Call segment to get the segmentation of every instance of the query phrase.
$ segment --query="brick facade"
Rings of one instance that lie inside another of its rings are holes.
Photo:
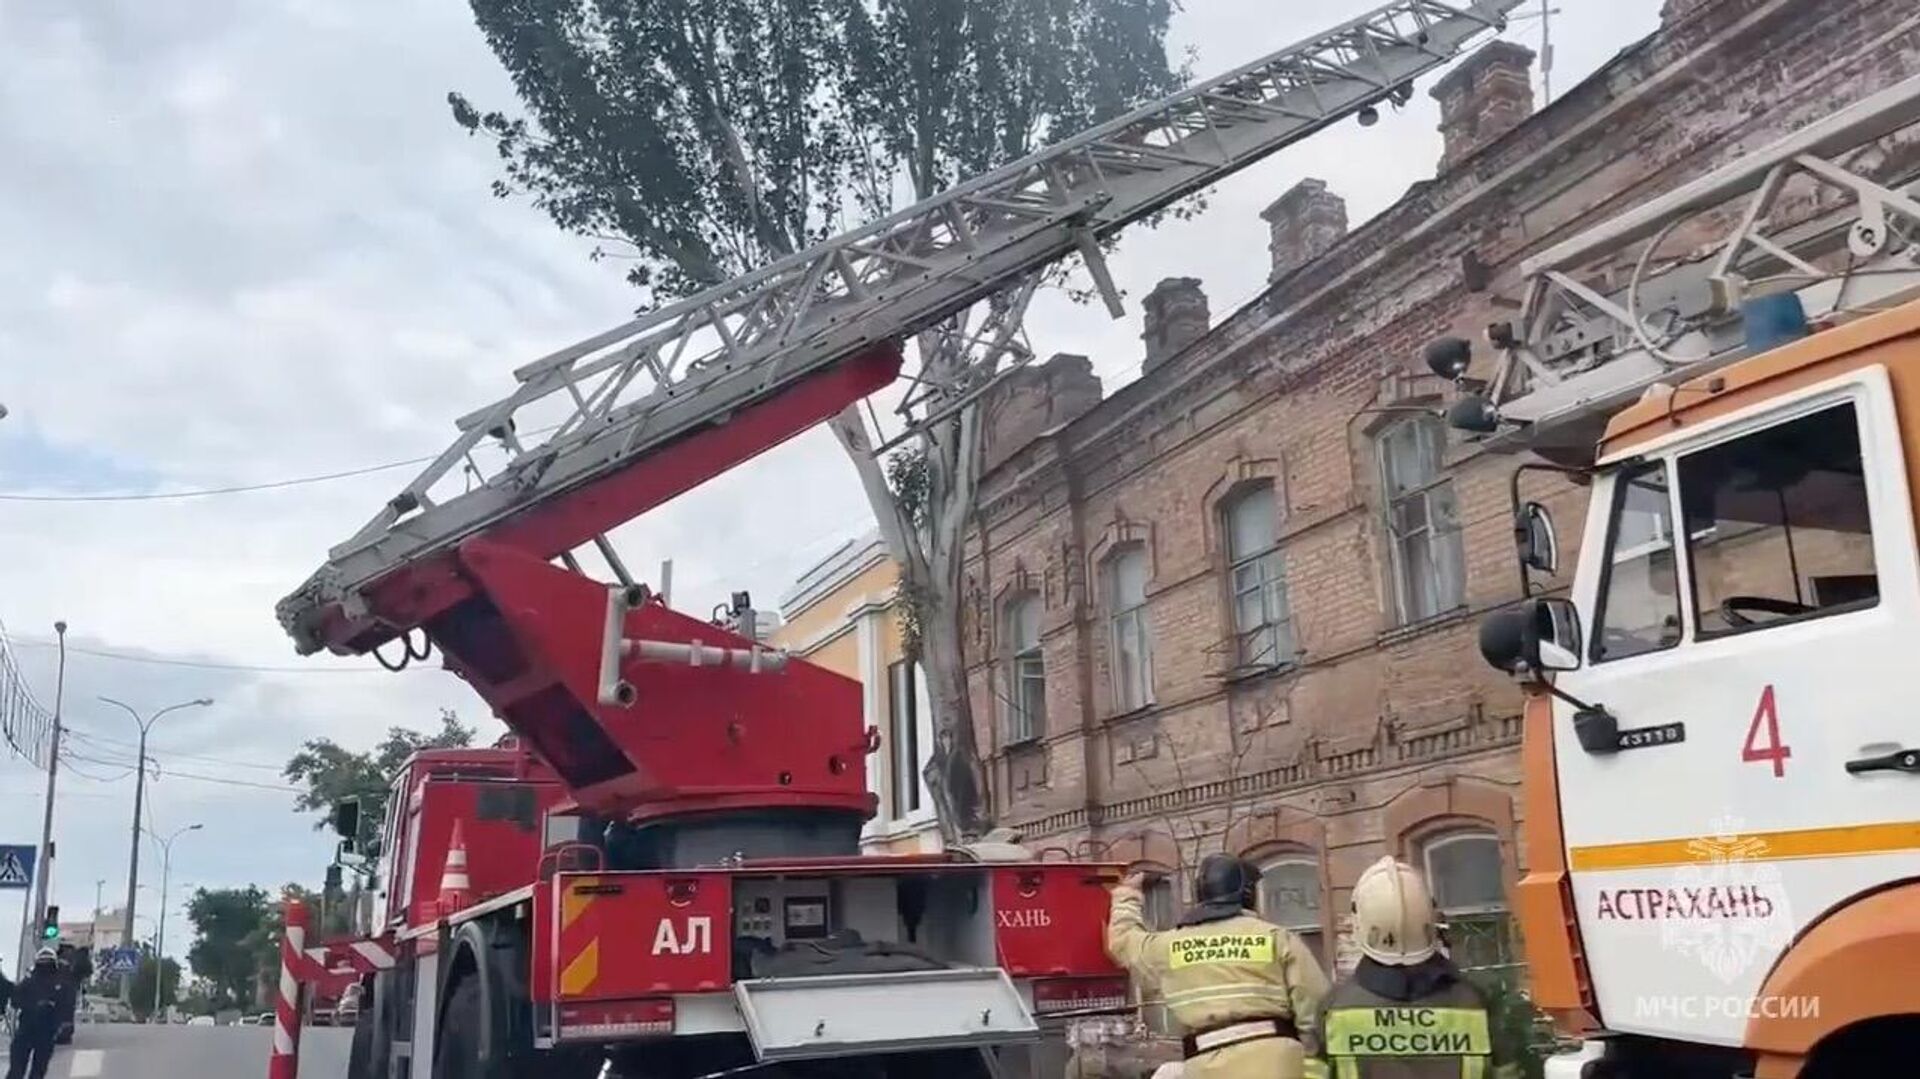
[[[1442,172],[1351,232],[1324,188],[1303,186],[1291,200],[1313,218],[1285,221],[1287,198],[1268,211],[1278,266],[1267,292],[1070,422],[992,451],[964,584],[971,701],[1000,816],[1039,846],[1167,868],[1178,878],[1207,849],[1298,855],[1321,867],[1323,924],[1330,934],[1358,872],[1384,852],[1419,860],[1424,841],[1463,827],[1498,838],[1502,875],[1510,882],[1527,862],[1519,841],[1518,694],[1477,657],[1477,616],[1517,596],[1506,488],[1514,459],[1487,455],[1459,437],[1445,436],[1429,509],[1442,524],[1426,558],[1450,564],[1442,582],[1404,590],[1388,527],[1381,441],[1440,401],[1443,388],[1420,364],[1421,347],[1440,334],[1471,338],[1516,310],[1523,257],[1920,68],[1920,19],[1906,0],[1700,0],[1670,4],[1666,25],[1541,111],[1526,117],[1525,51],[1502,47],[1446,87],[1450,143]],[[1245,664],[1237,653],[1224,510],[1261,487],[1269,487],[1292,645],[1279,665]],[[1147,553],[1146,618],[1151,649],[1151,702],[1122,715],[1115,706],[1109,558],[1136,545]],[[1008,676],[1002,614],[1026,595],[1041,600],[1045,734],[1024,744],[1007,744]],[[1568,547],[1580,535],[1584,490],[1531,475],[1524,488],[1552,508]],[[1481,123],[1466,115],[1472,86],[1491,87]],[[1492,357],[1481,347],[1471,374],[1484,377]]]

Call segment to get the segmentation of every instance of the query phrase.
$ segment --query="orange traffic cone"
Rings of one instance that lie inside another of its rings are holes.
[[[471,904],[471,885],[468,873],[467,853],[460,821],[456,819],[454,824],[444,865],[438,900],[443,915],[449,915]]]

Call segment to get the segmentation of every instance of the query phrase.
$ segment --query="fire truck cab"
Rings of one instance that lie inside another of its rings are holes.
[[[1530,871],[1518,895],[1540,1004],[1576,1024],[1607,1031],[1584,1055],[1619,1066],[1612,1074],[1737,1074],[1765,1077],[1883,1074],[1884,1062],[1920,1055],[1920,729],[1899,672],[1920,625],[1920,565],[1914,536],[1920,461],[1920,301],[1800,338],[1687,382],[1655,385],[1608,423],[1590,479],[1590,505],[1570,597],[1537,597],[1482,627],[1488,660],[1534,679],[1524,738]],[[1537,505],[1524,510],[1526,560],[1542,570],[1554,564],[1549,516]]]

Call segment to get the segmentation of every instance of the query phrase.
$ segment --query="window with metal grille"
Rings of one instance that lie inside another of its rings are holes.
[[[1461,829],[1431,837],[1421,845],[1424,868],[1435,903],[1445,919],[1451,958],[1463,969],[1500,968],[1514,963],[1510,913],[1505,891],[1505,876],[1499,840],[1492,832]]]
[[[1325,967],[1322,894],[1319,867],[1312,858],[1292,854],[1269,861],[1262,868],[1259,889],[1260,914],[1268,920],[1293,932]]]
[[[1402,624],[1417,622],[1452,610],[1464,604],[1464,557],[1457,500],[1450,480],[1441,473],[1447,431],[1440,417],[1422,416],[1396,424],[1382,433],[1377,442],[1382,476],[1397,614]]]
[[[1295,650],[1283,555],[1278,545],[1278,522],[1275,492],[1269,483],[1247,489],[1229,499],[1223,510],[1223,525],[1229,569],[1229,584],[1236,641],[1236,662],[1240,668],[1276,667],[1294,660]]]
[[[1006,709],[1006,740],[1010,745],[1040,738],[1044,734],[1046,685],[1040,638],[1041,603],[1038,596],[1027,595],[1008,604],[1005,621],[1007,686]]]
[[[1148,561],[1145,546],[1134,544],[1121,549],[1109,558],[1106,565],[1110,615],[1109,619],[1110,665],[1115,713],[1124,713],[1143,708],[1153,700],[1151,642],[1148,629],[1145,590],[1148,573]]]

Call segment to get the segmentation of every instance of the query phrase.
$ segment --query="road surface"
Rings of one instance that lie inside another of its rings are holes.
[[[78,1027],[73,1044],[57,1048],[48,1079],[253,1079],[265,1076],[272,1030],[270,1026],[194,1027],[179,1025],[85,1024]],[[309,1028],[303,1032],[300,1079],[345,1079],[352,1030],[344,1028]],[[5,1045],[0,1042],[0,1058],[5,1058]]]

